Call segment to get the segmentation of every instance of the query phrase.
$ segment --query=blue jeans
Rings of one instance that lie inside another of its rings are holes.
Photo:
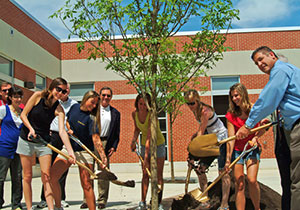
[[[10,159],[5,157],[0,156],[0,205],[1,207],[4,203],[4,198],[3,200],[4,192],[4,184],[8,169],[10,169],[10,173],[12,185],[10,186],[12,187],[11,192],[12,192],[11,199],[12,209],[16,209],[17,207],[21,207],[22,193],[23,193],[22,186],[22,169],[19,155],[17,154],[16,153],[14,159]]]

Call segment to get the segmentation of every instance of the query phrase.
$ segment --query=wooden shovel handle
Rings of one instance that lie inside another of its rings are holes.
[[[256,128],[254,128],[250,130],[250,134],[252,134],[256,132],[267,128],[279,122],[273,122],[271,123],[270,123],[260,126]],[[236,136],[232,136],[228,138],[220,141],[217,145],[220,145],[228,142],[229,141],[235,140],[237,138]]]
[[[72,159],[72,157],[68,155],[57,149],[57,148],[52,145],[48,143],[47,146],[48,147],[55,152],[61,155],[67,159]],[[93,173],[93,171],[85,165],[76,160],[75,163],[79,166],[87,170],[89,174],[90,174],[92,178],[96,178],[97,176],[97,175]]]
[[[188,167],[186,180],[185,185],[185,194],[189,193],[188,192],[188,186],[190,181],[190,177],[192,169],[192,166],[189,165]]]

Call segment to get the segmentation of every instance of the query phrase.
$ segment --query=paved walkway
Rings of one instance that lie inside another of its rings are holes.
[[[132,164],[111,164],[111,170],[117,175],[119,180],[124,181],[131,180],[135,180],[136,184],[135,188],[130,188],[113,184],[111,184],[109,199],[106,209],[113,210],[123,210],[135,207],[139,202],[141,194],[141,171],[140,166],[137,162]],[[74,165],[68,174],[66,187],[67,201],[71,206],[64,210],[79,210],[83,194],[80,184],[78,170]],[[279,173],[275,159],[263,159],[261,162],[258,178],[258,180],[281,194]],[[176,196],[184,192],[184,184],[166,183],[164,187],[164,198]],[[41,181],[39,177],[33,178],[32,186],[33,190],[33,201],[35,205],[40,201]],[[186,162],[175,162],[175,177],[183,180],[186,175]],[[5,183],[5,202],[3,210],[11,210],[10,203],[10,180]],[[211,181],[217,177],[217,165],[209,170],[208,177],[209,181]],[[170,165],[168,162],[165,166],[164,175],[165,179],[170,179]],[[198,182],[189,184],[189,190],[198,187]],[[190,177],[194,180],[196,180],[196,175],[193,171]],[[147,201],[149,202],[151,194],[149,190]],[[24,199],[22,200],[24,206],[25,206]]]

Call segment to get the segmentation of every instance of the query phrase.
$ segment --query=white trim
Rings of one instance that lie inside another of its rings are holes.
[[[298,31],[300,30],[300,26],[292,26],[288,27],[274,27],[256,28],[246,28],[234,29],[224,30],[220,30],[220,33],[226,33],[230,34],[239,33],[247,33],[262,32],[266,32],[285,31]],[[177,32],[175,36],[191,36],[196,34],[201,31],[180,31],[182,32]],[[76,42],[85,41],[79,38],[72,38],[70,39],[60,39],[61,43]],[[121,35],[115,35],[115,39],[123,39]],[[93,38],[90,40],[98,40],[97,38]],[[130,37],[134,36],[129,34],[127,37]]]

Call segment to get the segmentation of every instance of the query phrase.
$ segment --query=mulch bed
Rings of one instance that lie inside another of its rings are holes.
[[[259,182],[261,193],[261,199],[260,204],[261,210],[281,210],[281,195],[272,189],[265,185]],[[168,198],[163,200],[163,204],[166,208],[164,209],[180,210],[184,210],[195,209],[200,203],[188,194],[186,195],[174,198]],[[208,192],[210,200],[211,210],[216,210],[220,205],[221,196],[222,192],[222,188],[221,181],[220,181]],[[232,179],[231,185],[230,196],[229,200],[230,210],[236,210],[235,206],[234,183]],[[246,199],[246,210],[253,210],[254,208],[250,199],[248,191],[248,185],[246,180],[246,187],[245,191]],[[201,210],[201,208],[197,208],[197,210]]]

